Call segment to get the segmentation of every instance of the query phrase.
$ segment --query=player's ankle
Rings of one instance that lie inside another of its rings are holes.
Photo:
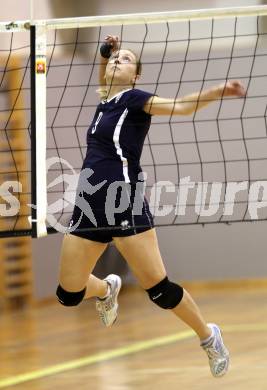
[[[106,299],[110,294],[110,286],[108,282],[104,280],[103,281],[105,284],[105,288],[103,292],[103,294],[99,295],[98,298],[102,300]]]
[[[201,345],[208,343],[213,337],[213,333],[211,328],[207,326],[206,327],[206,331],[201,334],[200,339]]]

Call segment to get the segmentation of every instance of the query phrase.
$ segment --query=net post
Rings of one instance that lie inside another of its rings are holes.
[[[31,150],[31,160],[32,176],[31,180],[32,190],[32,213],[31,217],[32,229],[32,237],[39,237],[47,235],[46,220],[47,201],[46,158],[46,28],[44,23],[30,26],[31,40]]]

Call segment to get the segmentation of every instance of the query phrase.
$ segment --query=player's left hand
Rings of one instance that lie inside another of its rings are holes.
[[[244,87],[240,81],[234,80],[232,81],[228,81],[224,84],[221,85],[223,96],[223,97],[230,96],[234,96],[243,97],[246,95],[246,91]]]
[[[112,46],[112,50],[113,52],[119,50],[120,44],[119,38],[118,36],[108,35],[105,38],[105,43],[107,43],[111,45]]]

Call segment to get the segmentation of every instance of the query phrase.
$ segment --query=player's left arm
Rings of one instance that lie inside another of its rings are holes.
[[[99,94],[101,98],[105,98],[106,92],[107,94],[106,87],[106,82],[105,77],[106,67],[109,60],[109,57],[113,51],[117,51],[119,49],[119,45],[120,45],[118,36],[107,35],[103,44],[102,45],[104,49],[104,51],[100,56],[99,72],[98,77],[99,83],[99,87],[97,91]]]
[[[171,99],[163,98],[156,96],[152,96],[147,102],[144,107],[144,111],[149,114],[154,115],[189,115],[200,109],[221,98],[229,96],[244,97],[246,93],[244,86],[238,81],[227,81],[227,82],[211,88],[204,90],[201,92],[197,92],[178,99]]]

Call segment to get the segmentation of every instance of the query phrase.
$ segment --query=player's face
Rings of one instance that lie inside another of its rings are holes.
[[[106,79],[107,83],[114,83],[119,81],[122,85],[131,85],[135,82],[136,74],[136,59],[135,54],[128,50],[120,50],[112,54],[106,67]]]

